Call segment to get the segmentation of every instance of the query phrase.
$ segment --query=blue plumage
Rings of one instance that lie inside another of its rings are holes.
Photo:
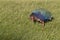
[[[43,21],[51,20],[52,17],[50,12],[45,10],[46,9],[40,9],[32,11],[32,14],[39,19]]]
[[[38,13],[32,13],[33,15],[39,19],[41,19],[43,22],[45,19],[46,18],[42,15]]]

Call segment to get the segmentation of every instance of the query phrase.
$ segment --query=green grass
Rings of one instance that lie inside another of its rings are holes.
[[[0,40],[60,40],[60,1],[59,0],[55,1],[57,0],[48,0],[47,4],[46,1],[47,0],[43,1],[45,0],[39,1],[41,0],[34,1],[36,0],[29,0],[31,1],[27,0],[23,1],[25,0],[10,0],[12,1],[6,0],[0,0]],[[31,15],[32,10],[37,9],[38,8],[43,8],[49,10],[52,14],[52,15],[55,19],[53,21],[49,22],[47,22],[45,26],[43,32],[42,29],[42,25],[38,23],[34,24],[29,18],[30,13]]]

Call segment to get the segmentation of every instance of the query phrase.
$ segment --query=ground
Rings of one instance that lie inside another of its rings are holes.
[[[49,1],[43,0],[0,0],[0,40],[60,40],[60,0],[47,0]],[[31,15],[32,10],[39,9],[39,8],[43,8],[50,11],[51,12],[53,17],[54,17],[54,20],[50,22],[47,22],[44,27],[44,29],[41,28],[43,28],[41,24],[38,23],[34,24],[29,18],[30,13]]]

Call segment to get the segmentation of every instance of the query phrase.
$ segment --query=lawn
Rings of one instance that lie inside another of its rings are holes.
[[[46,3],[46,0],[0,0],[0,40],[60,40],[60,1],[58,0],[48,0]],[[43,8],[50,11],[52,15],[54,18],[55,19],[50,22],[47,22],[44,27],[44,30],[41,29],[43,28],[41,24],[39,23],[34,24],[29,18],[30,13],[31,15],[32,10],[39,9],[39,8]]]

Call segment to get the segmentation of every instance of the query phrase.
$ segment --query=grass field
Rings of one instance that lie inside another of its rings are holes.
[[[48,0],[46,3],[46,0],[24,0],[26,1],[22,0],[0,0],[0,40],[60,40],[60,1],[58,0]],[[42,25],[38,23],[34,24],[29,18],[30,13],[31,15],[32,10],[37,9],[39,8],[43,8],[50,11],[51,12],[53,17],[54,17],[54,20],[50,22],[47,22],[45,26],[43,32],[42,29]]]

